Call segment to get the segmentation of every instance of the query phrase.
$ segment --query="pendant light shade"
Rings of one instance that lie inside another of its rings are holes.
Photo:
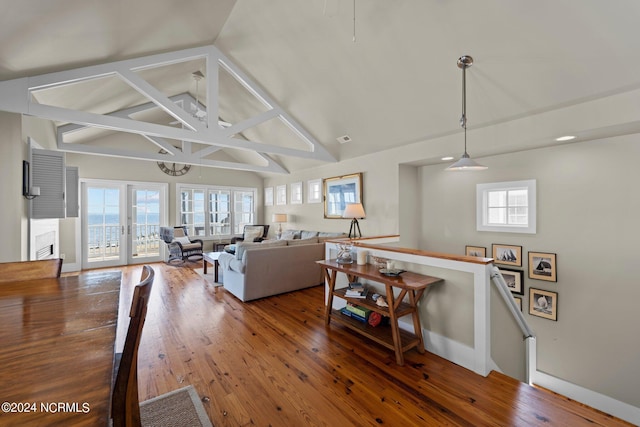
[[[464,152],[461,158],[456,162],[447,168],[445,169],[448,171],[460,171],[483,170],[487,169],[487,167],[479,164],[470,158],[469,154],[467,153],[466,128],[467,121],[466,112],[466,69],[470,67],[473,63],[473,57],[466,55],[459,57],[457,63],[458,67],[462,69],[462,115],[460,119],[460,124],[464,130]]]

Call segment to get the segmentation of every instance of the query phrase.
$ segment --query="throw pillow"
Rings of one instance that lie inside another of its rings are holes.
[[[187,236],[183,236],[179,237],[175,237],[173,240],[183,245],[187,245],[191,243],[191,242]]]
[[[313,237],[318,236],[318,232],[316,231],[311,231],[303,230],[300,237],[301,239],[305,239]]]
[[[288,240],[299,239],[300,237],[300,231],[298,230],[284,230],[282,234],[280,240]]]
[[[251,242],[256,238],[262,237],[264,231],[264,227],[262,226],[247,226],[244,230],[244,240],[248,242]]]

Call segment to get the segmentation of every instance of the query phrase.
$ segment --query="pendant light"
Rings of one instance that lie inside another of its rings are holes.
[[[466,55],[462,55],[457,61],[457,65],[462,71],[462,115],[460,119],[460,124],[464,130],[464,153],[459,160],[444,170],[451,171],[461,171],[484,170],[488,167],[479,164],[470,158],[467,152],[466,127],[467,122],[466,111],[466,69],[470,67],[473,63],[473,57]]]

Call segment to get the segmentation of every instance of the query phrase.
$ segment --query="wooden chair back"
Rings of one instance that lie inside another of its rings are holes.
[[[141,427],[137,374],[138,352],[142,330],[146,315],[148,302],[154,278],[154,271],[150,266],[144,265],[140,282],[135,286],[130,313],[130,321],[121,358],[119,363],[118,370],[113,391],[111,412],[113,421],[113,427]]]
[[[47,278],[56,278],[60,277],[63,260],[59,258],[51,259],[32,261],[12,262],[0,263],[0,283],[42,279]]]

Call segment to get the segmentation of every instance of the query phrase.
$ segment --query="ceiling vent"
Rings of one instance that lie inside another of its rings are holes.
[[[347,143],[352,141],[351,137],[348,135],[344,135],[337,138],[337,141],[342,144]]]

